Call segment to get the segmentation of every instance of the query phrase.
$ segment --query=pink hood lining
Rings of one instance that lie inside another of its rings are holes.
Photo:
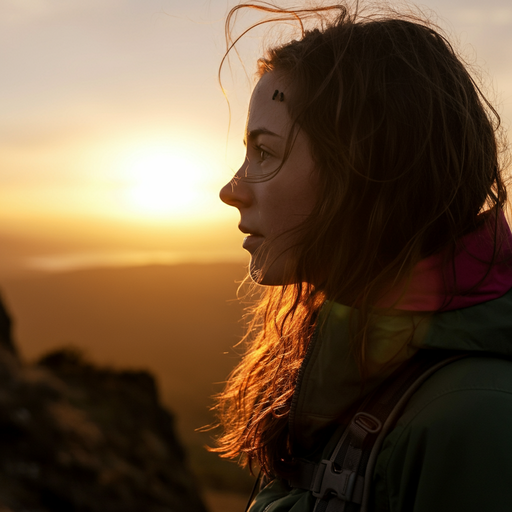
[[[497,227],[497,252],[494,264],[489,269],[489,264],[492,260],[494,248],[495,216],[483,213],[487,218],[480,228],[462,237],[457,245],[453,259],[448,258],[446,249],[419,262],[414,269],[408,284],[398,288],[384,297],[378,306],[410,311],[448,311],[468,307],[500,297],[512,288],[512,235],[504,214],[500,210]]]

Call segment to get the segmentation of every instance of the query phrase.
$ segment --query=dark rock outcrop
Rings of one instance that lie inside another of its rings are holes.
[[[14,354],[16,352],[14,343],[12,337],[12,321],[0,297],[0,346],[5,348]]]
[[[36,365],[24,365],[17,357],[9,334],[8,342],[0,344],[0,511],[27,512],[205,512],[193,477],[186,467],[183,450],[176,438],[172,415],[159,405],[155,382],[149,373],[142,371],[117,371],[106,368],[98,368],[88,362],[75,349],[63,349],[44,356]]]

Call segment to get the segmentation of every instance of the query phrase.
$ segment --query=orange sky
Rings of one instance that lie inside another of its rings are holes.
[[[243,153],[242,133],[250,85],[235,66],[236,86],[227,78],[227,86],[233,108],[233,122],[228,142],[228,109],[216,81],[217,67],[223,52],[223,17],[234,2],[221,0],[0,0],[0,112],[0,273],[23,267],[52,269],[109,264],[126,264],[200,259],[245,259],[240,247],[242,236],[236,229],[238,214],[218,201],[217,191],[240,161]],[[497,93],[498,105],[508,126],[512,119],[512,7],[509,0],[490,0],[485,3],[462,0],[429,0],[425,3],[441,16],[441,22],[459,38],[470,60],[481,65]],[[261,50],[258,40],[248,40],[249,67]]]

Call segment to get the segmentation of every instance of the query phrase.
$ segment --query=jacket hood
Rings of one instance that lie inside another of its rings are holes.
[[[289,419],[290,434],[294,449],[301,456],[306,456],[325,443],[326,435],[339,424],[348,420],[361,400],[383,382],[395,369],[421,349],[438,349],[488,353],[504,356],[512,356],[512,268],[509,263],[512,258],[512,238],[503,218],[507,233],[498,262],[490,271],[480,253],[473,253],[469,262],[467,249],[462,249],[456,254],[454,267],[459,282],[474,283],[476,274],[482,276],[480,267],[487,266],[487,270],[477,285],[471,284],[472,288],[462,296],[453,294],[446,303],[450,306],[436,313],[415,310],[412,306],[372,318],[372,327],[365,354],[367,373],[363,382],[350,346],[349,331],[351,321],[357,320],[357,310],[337,303],[326,303],[321,311],[317,329],[301,367],[292,402]],[[490,244],[484,244],[485,237],[480,230],[473,234],[473,239],[466,237],[461,247],[482,247],[487,251]],[[400,304],[426,303],[418,299],[420,288],[413,279],[411,283],[414,301],[405,293],[401,293]],[[425,283],[424,269],[433,269],[432,261],[442,261],[438,259],[425,263],[419,273]],[[428,300],[432,305],[433,287],[427,287]],[[436,305],[441,305],[437,296]],[[460,306],[452,310],[454,304]]]

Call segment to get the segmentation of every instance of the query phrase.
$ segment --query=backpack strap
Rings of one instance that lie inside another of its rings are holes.
[[[374,466],[383,441],[393,426],[410,398],[431,375],[441,368],[468,355],[464,353],[441,351],[420,350],[414,357],[399,368],[373,393],[364,402],[343,432],[330,458],[317,463],[301,460],[297,462],[297,469],[289,480],[289,486],[309,490],[317,498],[313,512],[366,512],[368,506]]]

